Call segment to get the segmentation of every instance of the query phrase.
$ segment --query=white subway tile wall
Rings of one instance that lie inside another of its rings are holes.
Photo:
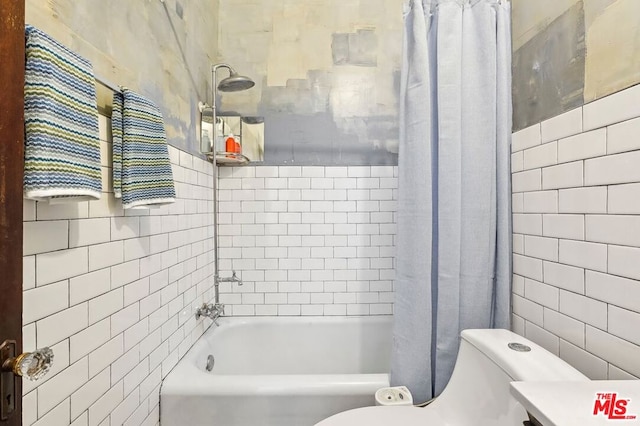
[[[213,299],[213,219],[212,166],[205,161],[169,146],[178,202],[156,209],[124,211],[112,194],[110,161],[103,161],[103,192],[101,200],[54,205],[24,201],[24,350],[50,345],[56,354],[54,368],[40,383],[24,382],[24,425],[157,425],[159,420],[159,388],[162,379],[211,323],[208,319],[195,321],[194,308]],[[220,275],[229,277],[234,269],[245,284],[221,283],[221,301],[227,304],[226,315],[392,315],[393,291],[397,167],[262,167],[220,168],[219,193]],[[100,116],[101,135],[108,135],[109,119]],[[110,140],[101,141],[103,154],[111,151]]]
[[[159,208],[123,212],[120,201],[114,198],[110,183],[110,161],[103,161],[103,192],[101,200],[56,205],[24,201],[24,347],[27,351],[50,345],[55,353],[54,368],[41,382],[24,382],[23,425],[157,425],[159,420],[159,389],[161,380],[210,323],[208,319],[195,321],[194,308],[213,298],[213,236],[212,165],[203,160],[169,147],[178,198],[177,203]],[[101,135],[107,135],[110,124],[107,117],[100,116]],[[110,140],[102,140],[102,153],[111,152]]]
[[[514,234],[513,329],[553,352],[593,379],[631,379],[640,376],[640,334],[637,330],[640,325],[640,185],[639,101],[640,85],[628,89],[515,133],[512,145],[513,230]]]
[[[220,284],[222,302],[226,304],[227,315],[392,315],[394,267],[395,221],[397,189],[397,166],[351,167],[250,166],[241,168],[221,168],[219,193],[220,275],[228,278],[234,270],[245,284],[225,283]]]

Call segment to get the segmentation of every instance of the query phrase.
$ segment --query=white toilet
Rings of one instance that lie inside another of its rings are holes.
[[[589,379],[562,360],[534,343],[507,330],[481,329],[479,330],[466,330],[461,333],[461,343],[455,367],[448,385],[437,399],[425,408],[381,406],[360,408],[339,413],[320,422],[315,426],[374,426],[378,425],[427,426],[520,426],[528,417],[524,409],[510,394],[509,383],[513,381],[585,381]]]

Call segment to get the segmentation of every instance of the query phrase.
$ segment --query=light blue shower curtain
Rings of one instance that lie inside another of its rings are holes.
[[[391,380],[393,385],[407,385],[417,401],[427,400],[442,391],[450,378],[458,352],[460,331],[469,328],[509,327],[511,267],[510,178],[511,81],[510,6],[506,0],[415,0],[405,3],[405,29],[401,89],[399,173],[399,191],[394,321],[394,343],[392,355]]]

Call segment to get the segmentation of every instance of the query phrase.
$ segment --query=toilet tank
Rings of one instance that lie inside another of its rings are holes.
[[[455,367],[451,379],[442,394],[431,404],[431,408],[438,411],[452,421],[450,424],[494,426],[506,426],[521,425],[527,418],[526,410],[510,395],[509,383],[513,381],[583,381],[589,379],[559,358],[532,342],[507,330],[491,329],[466,330],[461,333],[461,343]],[[510,348],[509,343],[516,343],[515,349]]]
[[[510,377],[512,381],[573,381],[590,380],[567,363],[531,341],[510,331],[501,329],[477,329],[475,330],[464,330],[461,334],[461,343],[465,342],[471,345],[479,352],[469,352],[475,356],[483,356],[488,358],[498,365],[502,371]],[[511,342],[529,347],[531,351],[519,351],[510,347]],[[464,362],[459,353],[457,362]]]

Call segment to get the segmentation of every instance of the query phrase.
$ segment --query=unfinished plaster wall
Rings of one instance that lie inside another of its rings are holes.
[[[599,0],[585,3],[586,22],[587,26],[586,41],[588,48],[586,58],[585,87],[585,103],[589,102],[640,82],[640,19],[640,3],[636,0]],[[598,2],[608,6],[601,8],[594,7]]]
[[[158,104],[163,114],[169,143],[183,150],[198,153],[197,128],[199,121],[198,101],[205,100],[210,92],[210,67],[214,57],[217,43],[217,0],[157,0],[135,1],[118,0],[114,1],[86,0],[80,2],[72,0],[26,0],[26,22],[39,28],[92,62],[96,75],[113,83],[127,87],[148,97]]]
[[[638,83],[640,79],[640,21],[634,17],[640,16],[640,2],[632,0],[513,0],[513,82],[514,130],[522,129]]]
[[[398,128],[397,124],[400,59],[402,40],[402,2],[395,0],[322,0],[304,1],[278,0],[220,0],[218,61],[230,63],[239,73],[251,76],[256,82],[256,87],[248,91],[222,95],[220,105],[222,111],[236,111],[246,115],[261,115],[265,117],[265,164],[277,165],[397,165]]]

